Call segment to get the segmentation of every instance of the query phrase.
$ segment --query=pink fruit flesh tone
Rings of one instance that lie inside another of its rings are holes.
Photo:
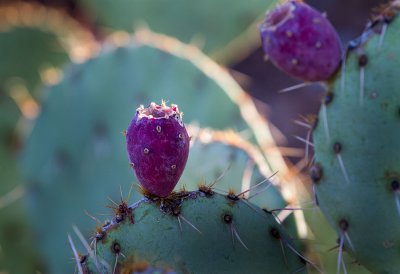
[[[166,197],[171,193],[182,174],[188,158],[190,139],[182,121],[181,113],[176,105],[166,106],[164,102],[160,105],[152,103],[146,108],[140,106],[137,110],[135,115],[129,126],[126,136],[128,156],[137,178],[140,183],[145,190],[153,195],[160,197]]]
[[[271,62],[287,74],[305,81],[321,81],[329,79],[337,69],[340,63],[342,55],[340,40],[334,28],[324,15],[301,1],[291,1],[284,3],[267,13],[265,20],[260,27],[260,33],[264,51]]]

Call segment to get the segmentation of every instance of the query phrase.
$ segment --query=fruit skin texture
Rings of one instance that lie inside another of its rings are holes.
[[[266,18],[260,27],[260,33],[264,51],[273,64],[289,75],[307,81],[318,81],[327,80],[335,72],[339,65],[342,54],[340,40],[335,30],[325,16],[305,3],[298,1],[289,1],[278,6],[266,14]]]
[[[182,115],[176,105],[167,106],[163,102],[160,106],[152,102],[146,109],[142,106],[138,108],[135,115],[128,128],[126,137],[128,156],[137,178],[144,190],[158,197],[165,197],[169,195],[179,180],[186,164],[188,157],[190,139],[181,118]]]

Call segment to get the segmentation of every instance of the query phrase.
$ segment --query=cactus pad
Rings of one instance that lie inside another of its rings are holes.
[[[342,72],[330,83],[329,90],[321,110],[318,124],[314,132],[315,162],[312,178],[314,182],[320,207],[339,234],[340,244],[367,268],[374,273],[399,273],[400,265],[400,197],[399,193],[400,169],[400,137],[400,98],[398,78],[400,39],[400,17],[396,15],[400,6],[397,0],[384,8],[359,39],[352,41],[349,46],[348,57],[343,64]]]
[[[277,273],[306,273],[304,262],[295,252],[295,248],[288,235],[276,221],[273,216],[240,199],[234,200],[216,193],[208,194],[200,191],[175,193],[163,200],[144,198],[131,206],[135,221],[134,225],[128,221],[118,222],[115,218],[102,227],[102,239],[96,240],[94,256],[81,266],[84,270],[97,272],[95,268],[108,272],[115,268],[119,270],[124,268],[126,258],[133,258],[138,257],[146,260],[153,265],[170,267],[179,273],[249,273],[256,273],[262,269]]]

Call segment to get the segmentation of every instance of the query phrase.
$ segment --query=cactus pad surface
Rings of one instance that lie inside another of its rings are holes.
[[[284,230],[276,221],[273,216],[241,199],[233,200],[226,196],[216,193],[207,193],[200,191],[175,193],[166,199],[157,199],[145,198],[132,205],[132,209],[136,222],[133,224],[128,221],[118,222],[114,219],[102,227],[103,238],[95,242],[96,258],[92,257],[81,267],[87,271],[96,271],[96,259],[99,270],[106,270],[112,268],[123,269],[126,259],[138,257],[146,260],[153,265],[170,267],[178,273],[240,273],[249,272],[256,273],[263,269],[276,273],[306,273],[304,262],[298,256],[294,251],[295,247]]]
[[[321,208],[339,235],[341,246],[351,253],[367,268],[374,273],[399,273],[400,265],[400,213],[399,192],[400,170],[400,137],[400,96],[398,78],[400,39],[400,18],[397,14],[399,7],[398,0],[383,8],[375,20],[367,28],[360,38],[350,43],[346,60],[341,72],[330,84],[328,93],[321,109],[318,125],[314,131],[315,161],[313,178],[317,197]]]

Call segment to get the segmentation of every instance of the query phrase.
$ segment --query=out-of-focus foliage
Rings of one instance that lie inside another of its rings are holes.
[[[69,60],[68,55],[63,48],[55,34],[37,29],[24,27],[17,27],[0,32],[0,50],[1,54],[0,73],[0,81],[2,88],[8,90],[7,82],[14,77],[19,78],[30,91],[36,90],[41,83],[41,77],[40,72],[47,68],[58,67]]]
[[[277,0],[250,0],[246,1],[214,0],[193,1],[179,0],[121,0],[117,1],[109,0],[80,0],[85,8],[94,19],[96,23],[101,26],[115,30],[123,30],[131,32],[135,26],[144,25],[157,32],[166,34],[185,42],[192,42],[200,44],[204,51],[222,61],[228,62],[233,59],[238,59],[238,55],[242,54],[241,50],[247,51],[258,45],[257,22],[265,12],[269,8],[276,4]]]
[[[87,43],[90,37],[87,31],[80,29],[77,23],[60,10],[51,9],[41,5],[16,1],[14,2],[0,3],[0,139],[0,208],[1,212],[0,231],[0,272],[4,270],[13,273],[33,273],[38,270],[42,271],[42,267],[37,250],[33,240],[36,232],[30,227],[23,202],[20,197],[25,195],[24,181],[17,163],[18,159],[18,154],[23,144],[24,135],[20,133],[28,130],[28,121],[35,118],[39,110],[37,100],[40,96],[43,81],[48,84],[57,80],[60,75],[60,66],[70,60],[70,56],[78,56],[72,50],[72,44],[78,40],[82,43]]]

